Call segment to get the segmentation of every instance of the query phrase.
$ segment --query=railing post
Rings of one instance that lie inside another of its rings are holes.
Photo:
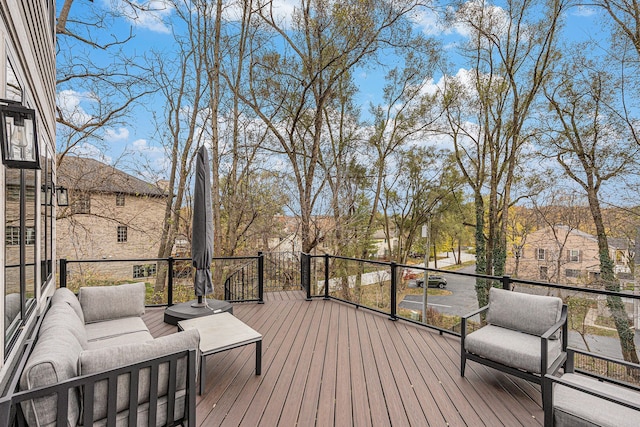
[[[264,302],[264,254],[261,250],[258,254],[258,303],[263,304]]]
[[[394,320],[398,320],[397,313],[396,302],[397,304],[397,284],[396,280],[397,274],[397,265],[395,262],[391,262],[390,266],[391,268],[390,293],[390,319],[396,321]]]
[[[330,299],[329,278],[330,277],[329,270],[330,262],[330,258],[329,254],[325,254],[324,257],[324,280],[325,284],[324,289],[324,299],[326,300]]]
[[[167,292],[168,298],[168,306],[172,306],[173,304],[173,287],[174,265],[174,258],[170,255],[167,260],[168,262],[167,275],[168,273],[168,280],[167,284],[168,288]]]
[[[505,290],[511,290],[511,280],[509,275],[503,275],[501,280],[502,282],[502,288]]]
[[[59,277],[60,287],[62,288],[66,288],[67,286],[67,260],[61,257],[60,262],[60,266]]]
[[[306,300],[311,301],[312,299],[310,277],[310,264],[311,256],[305,253],[301,253],[301,281],[304,285],[306,289]]]

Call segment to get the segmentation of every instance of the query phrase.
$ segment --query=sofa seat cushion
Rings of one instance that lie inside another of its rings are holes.
[[[541,338],[536,336],[493,325],[488,325],[471,333],[465,339],[465,349],[469,352],[506,365],[529,372],[541,374]],[[554,362],[561,353],[561,340],[549,340],[548,356],[549,366]]]
[[[156,426],[162,426],[167,425],[167,397],[163,397],[158,399],[156,415]],[[174,421],[178,421],[184,416],[186,391],[182,390],[176,394],[174,410]],[[149,426],[149,402],[138,406],[137,425],[139,427],[145,427]],[[129,426],[128,422],[129,410],[124,410],[116,415],[115,427],[125,427]],[[105,419],[94,422],[93,427],[100,427],[107,426],[107,420]]]
[[[570,426],[629,427],[638,425],[640,413],[634,410],[559,384],[555,384],[553,400],[555,427]],[[563,374],[562,379],[577,385],[618,397],[640,405],[640,393],[627,388],[600,381],[596,379],[576,374]]]
[[[58,329],[51,328],[40,332],[37,341],[31,354],[27,361],[20,378],[20,390],[27,390],[50,385],[78,376],[77,366],[78,356],[83,350],[76,338],[67,328]],[[29,426],[56,426],[56,395],[22,402],[22,408]],[[80,408],[78,392],[74,389],[69,391],[68,426],[75,426],[79,416]]]
[[[521,293],[495,288],[490,288],[489,300],[490,302],[486,320],[490,324],[534,335],[541,336],[556,323],[561,319],[563,301],[556,297],[533,295]]]
[[[117,319],[106,321],[86,324],[84,327],[86,331],[87,339],[90,342],[131,334],[143,332],[150,335],[149,330],[141,317],[128,317],[126,318]]]
[[[196,329],[172,334],[142,343],[124,345],[92,350],[86,350],[80,353],[79,360],[79,375],[85,375],[100,372],[115,368],[129,365],[184,350],[193,349],[197,350],[199,346],[199,335]],[[122,412],[128,408],[129,400],[128,376],[123,375],[118,378],[116,401],[117,412]],[[140,373],[138,392],[138,405],[148,402],[149,396],[150,381],[148,369]],[[186,373],[187,365],[186,358],[178,362],[176,390],[180,391],[186,389]],[[168,368],[166,364],[160,367],[158,385],[158,396],[163,396],[167,394],[168,386]],[[105,418],[107,414],[107,399],[95,399],[93,420],[99,420]],[[105,380],[96,384],[94,392],[96,396],[106,396],[108,389],[107,381]]]
[[[88,347],[84,350],[92,350],[106,348],[123,345],[130,344],[142,343],[153,340],[153,338],[151,334],[147,332],[137,332],[133,333],[105,338],[89,342]]]
[[[85,323],[89,323],[98,322],[126,317],[137,317],[142,316],[145,312],[145,283],[134,283],[112,286],[80,287],[78,297],[85,319]]]

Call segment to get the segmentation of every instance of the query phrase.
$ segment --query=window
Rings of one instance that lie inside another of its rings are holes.
[[[116,196],[116,206],[125,206],[125,194],[123,193],[117,193]]]
[[[538,248],[537,251],[537,259],[540,260],[545,260],[546,258],[546,250],[542,248]]]
[[[118,226],[117,229],[117,242],[120,243],[127,242],[127,227],[125,226]]]
[[[154,264],[149,264],[145,265],[134,265],[133,268],[133,278],[139,278],[150,277],[155,276],[156,272],[156,265]]]
[[[574,249],[568,251],[568,258],[570,262],[580,262],[580,250]]]
[[[36,286],[36,251],[26,246],[35,244],[36,228],[36,189],[40,190],[41,185],[37,181],[36,171],[5,168],[5,183],[12,186],[5,194],[4,208],[5,212],[4,281],[5,285],[4,302],[4,347],[5,355],[10,351],[16,340],[25,321],[32,312],[35,306]]]
[[[548,267],[544,266],[540,266],[539,268],[540,280],[548,280]]]
[[[72,213],[77,214],[90,214],[91,202],[90,195],[86,193],[75,193],[75,199],[72,204]]]
[[[578,278],[581,276],[580,271],[581,270],[575,269],[566,269],[565,274],[566,277]]]
[[[36,232],[35,227],[26,227],[26,231],[25,242],[26,245],[35,245],[36,239]]]
[[[7,246],[15,246],[20,244],[20,227],[18,226],[6,226],[5,231],[5,242]]]

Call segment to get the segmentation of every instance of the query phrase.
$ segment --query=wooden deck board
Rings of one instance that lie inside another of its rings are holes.
[[[318,299],[307,301],[303,292],[266,292],[264,304],[250,303],[234,304],[234,315],[263,334],[262,376],[255,376],[255,346],[251,345],[208,356],[206,369],[207,381],[205,393],[197,398],[196,418],[199,426],[239,425],[362,426],[416,425],[489,426],[541,426],[543,418],[539,386],[469,361],[464,379],[459,374],[459,338],[438,333],[403,321],[391,321],[385,316],[337,302]],[[154,337],[176,332],[176,327],[163,323],[163,308],[148,308],[144,318]]]

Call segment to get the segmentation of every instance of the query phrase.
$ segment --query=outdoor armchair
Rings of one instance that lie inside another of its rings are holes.
[[[464,377],[467,360],[471,360],[541,385],[547,380],[545,375],[557,372],[566,362],[567,334],[567,308],[558,297],[532,295],[495,288],[490,288],[488,305],[462,317],[461,344],[461,360],[460,373]],[[469,319],[486,311],[486,325],[468,334]]]

